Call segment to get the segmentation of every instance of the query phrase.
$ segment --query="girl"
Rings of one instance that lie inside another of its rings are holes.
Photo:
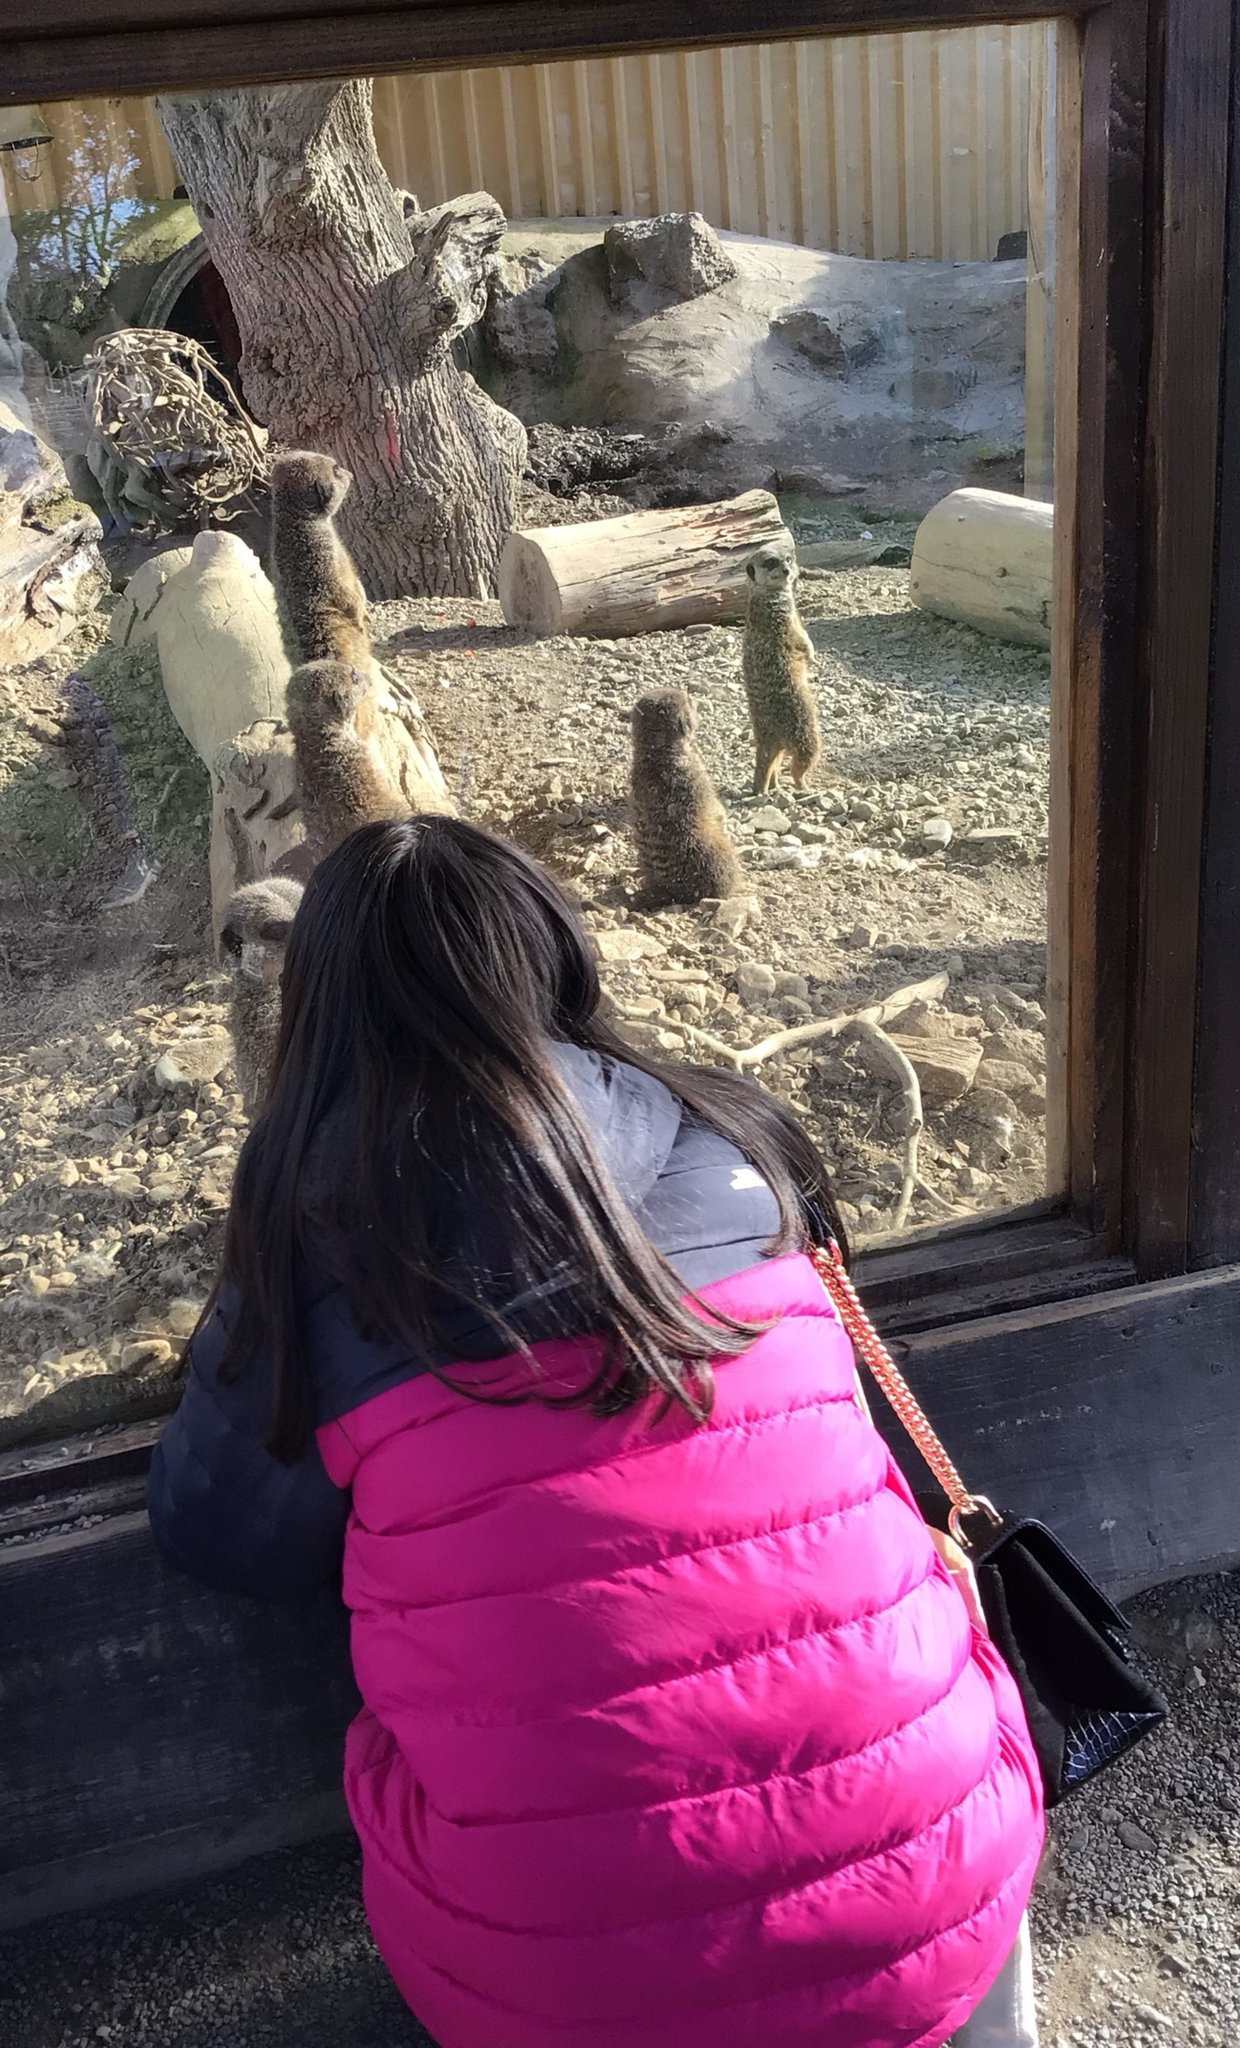
[[[407,1999],[442,2048],[935,2048],[983,2002],[1015,1944],[1043,1837],[1037,1769],[1014,1685],[966,1606],[854,1388],[854,1356],[805,1248],[840,1227],[819,1155],[788,1111],[734,1074],[649,1063],[610,1032],[586,932],[551,877],[513,848],[451,817],[424,817],[364,827],[315,872],[289,937],[275,1078],[238,1168],[221,1277],[195,1338],[185,1397],[156,1454],[149,1492],[155,1536],[172,1562],[225,1588],[291,1598],[343,1569],[362,1710],[348,1735],[345,1775],[375,1939]],[[1021,1950],[973,2024],[1006,2048],[1025,1959]]]

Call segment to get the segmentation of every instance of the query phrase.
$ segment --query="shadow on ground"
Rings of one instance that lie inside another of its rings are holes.
[[[234,2048],[434,2048],[395,1990],[369,1936],[360,1900],[360,1868],[351,1837],[254,1859],[240,1869],[169,1894],[155,1894],[97,1914],[68,1916],[0,1939],[0,2041],[18,2048]]]

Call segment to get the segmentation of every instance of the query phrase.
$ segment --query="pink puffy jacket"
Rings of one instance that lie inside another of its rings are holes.
[[[1042,1843],[1039,1778],[1017,1693],[990,1643],[976,1633],[883,1442],[854,1404],[852,1349],[808,1259],[764,1262],[704,1291],[730,1314],[774,1323],[745,1356],[720,1367],[715,1414],[696,1429],[679,1413],[598,1419],[582,1408],[480,1406],[424,1376],[387,1390],[318,1432],[330,1476],[353,1490],[344,1575],[363,1710],[349,1734],[346,1791],[364,1852],[366,1904],[381,1952],[410,2004],[442,2048],[937,2048],[976,2006],[1014,1941]],[[551,1385],[572,1384],[594,1346],[585,1339],[538,1346]]]

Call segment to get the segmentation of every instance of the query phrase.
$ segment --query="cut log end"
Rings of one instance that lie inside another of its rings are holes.
[[[561,530],[550,528],[527,531],[514,530],[505,541],[498,573],[498,594],[506,623],[547,635],[563,632],[563,608],[552,565],[542,545],[546,537]]]
[[[1053,507],[1042,501],[979,489],[962,489],[944,498],[923,519],[917,533],[910,572],[910,599],[920,608],[1016,643],[1048,649],[1051,643]]]

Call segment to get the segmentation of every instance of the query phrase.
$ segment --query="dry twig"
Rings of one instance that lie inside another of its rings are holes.
[[[897,990],[882,1001],[863,1010],[797,1026],[772,1034],[749,1048],[736,1048],[693,1025],[684,1027],[694,1044],[743,1072],[781,1053],[828,1038],[863,1044],[874,1057],[872,1062],[884,1070],[901,1088],[904,1110],[902,1182],[891,1229],[899,1231],[906,1225],[916,1187],[923,1186],[918,1169],[919,1142],[925,1124],[918,1076],[906,1056],[882,1027],[917,1002],[939,1002],[950,984],[947,974],[940,974]]]

